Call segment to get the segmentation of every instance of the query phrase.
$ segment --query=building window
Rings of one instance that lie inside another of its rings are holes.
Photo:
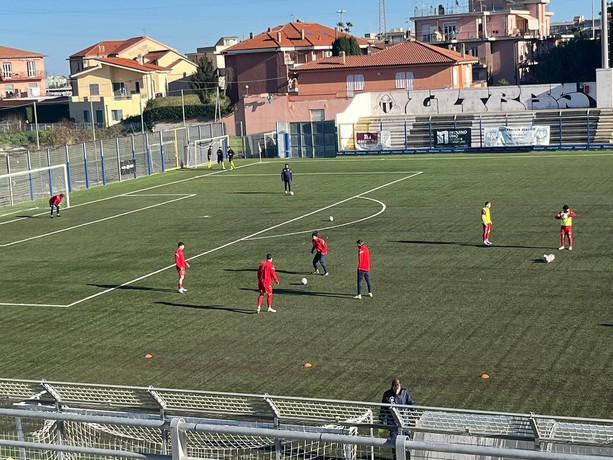
[[[123,98],[127,96],[127,92],[126,87],[124,82],[113,82],[112,84],[114,96],[116,98]]]
[[[27,61],[27,71],[28,77],[35,77],[36,75],[36,66],[34,61]]]
[[[121,110],[112,110],[111,113],[113,122],[114,121],[121,121],[123,117],[123,111]]]
[[[100,95],[99,90],[99,84],[90,84],[89,87],[89,94],[92,96],[98,96]]]
[[[4,77],[7,78],[11,78],[12,76],[12,63],[10,62],[3,62],[2,67],[2,72]]]
[[[476,47],[473,47],[469,48],[468,53],[469,55],[474,57],[478,57],[478,47],[474,46]]]
[[[310,118],[312,122],[321,122],[325,120],[325,110],[323,109],[311,109],[310,112]]]
[[[402,89],[413,90],[414,88],[414,74],[411,72],[396,72],[396,88]]]
[[[351,98],[354,94],[354,91],[364,91],[364,79],[363,75],[358,74],[356,75],[348,75],[346,78],[347,92],[347,96]]]
[[[432,29],[430,25],[423,25],[422,28],[422,41],[427,42],[431,42],[432,40]]]
[[[444,40],[447,41],[455,40],[457,35],[456,28],[456,24],[454,23],[446,23],[445,22],[443,31],[444,35]]]
[[[89,110],[84,110],[83,113],[83,118],[86,123],[90,121],[90,114]]]

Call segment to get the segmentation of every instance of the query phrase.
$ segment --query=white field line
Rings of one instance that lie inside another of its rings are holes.
[[[36,307],[47,307],[62,308],[66,308],[69,306],[67,305],[63,305],[45,304],[41,304],[21,303],[0,303],[0,306],[15,306]]]
[[[355,198],[357,198],[369,200],[381,204],[381,209],[377,212],[369,216],[359,219],[341,224],[332,225],[325,227],[319,227],[315,229],[301,231],[267,236],[260,236],[247,239],[249,240],[255,240],[275,238],[305,234],[310,233],[316,230],[320,231],[325,230],[342,227],[359,223],[373,218],[383,213],[386,209],[386,205],[382,202],[378,200],[367,197],[359,196]]]
[[[72,205],[69,209],[93,204],[139,193],[143,191],[153,190],[158,188],[185,182],[219,174],[225,172],[225,170],[219,170],[174,181],[145,188],[113,196],[78,204]],[[1,225],[17,222],[28,218],[30,217],[24,217],[4,222],[0,222]],[[247,167],[263,163],[250,163],[250,164],[238,166],[236,169]],[[33,217],[44,215],[48,213],[48,210],[34,215]]]
[[[83,227],[121,217],[143,211],[174,202],[195,196],[197,194],[186,194],[178,198],[157,203],[152,205],[121,213],[115,215],[69,227],[35,236],[7,243],[0,244],[0,247],[6,247],[11,246],[29,241],[46,237]]]
[[[23,212],[25,212],[38,209],[38,207],[34,207],[32,208],[22,209],[7,213],[3,214],[0,214],[0,218]]]
[[[413,171],[398,171],[386,172],[378,171],[348,172],[325,172],[303,173],[299,173],[293,174],[300,177],[305,176],[312,176],[339,175],[343,176],[356,175],[370,175],[368,176],[378,175],[407,174],[411,174],[415,173],[414,169]],[[233,178],[254,177],[277,176],[281,175],[278,173],[255,173],[251,174],[230,175],[224,176],[216,176],[222,178]]]
[[[369,190],[308,213],[264,229],[214,248],[189,258],[188,262],[193,260],[231,246],[287,224],[300,220],[304,218],[331,208],[381,189],[421,174],[423,172],[415,172],[415,173],[387,183]],[[175,263],[167,266],[124,283],[89,296],[68,304],[67,307],[71,307],[90,300],[118,289],[132,284],[158,274],[164,271],[175,267]]]

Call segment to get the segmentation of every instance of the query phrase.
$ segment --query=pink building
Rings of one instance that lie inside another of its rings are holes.
[[[265,93],[274,94],[295,92],[291,72],[294,67],[331,56],[333,43],[338,36],[348,34],[320,24],[298,20],[269,29],[265,32],[251,37],[223,51],[225,58],[227,94],[234,103],[249,95]],[[365,53],[370,44],[364,39],[355,38]]]
[[[547,38],[550,34],[551,16],[554,14],[548,11],[549,0],[469,0],[468,8],[462,6],[446,9],[442,4],[437,7],[415,9],[415,16],[410,18],[415,24],[415,33],[417,40],[421,40],[438,46],[465,52],[479,59],[479,65],[474,67],[474,80],[486,80],[490,85],[531,83],[531,70],[536,64],[536,58],[541,48],[548,45]]]
[[[452,88],[464,88],[472,86],[472,65],[478,63],[477,58],[420,42],[403,42],[369,55],[329,57],[295,67],[293,73],[296,79],[295,86],[300,97],[309,99],[325,97],[340,98],[350,98],[359,93],[386,91],[402,89],[410,90]]]
[[[26,97],[38,97],[46,95],[45,75],[44,64],[44,54],[4,46],[0,46],[0,99],[6,99]]]

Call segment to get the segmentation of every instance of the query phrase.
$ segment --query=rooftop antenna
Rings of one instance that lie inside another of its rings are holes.
[[[385,10],[385,0],[379,0],[379,38],[384,40],[385,42],[387,38],[387,36],[386,15]]]

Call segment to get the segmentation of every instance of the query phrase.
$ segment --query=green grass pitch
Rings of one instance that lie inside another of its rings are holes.
[[[420,405],[607,418],[613,413],[613,155],[608,152],[535,152],[522,154],[438,155],[292,160],[295,196],[284,195],[280,175],[284,160],[257,163],[239,160],[235,171],[182,170],[71,194],[71,208],[50,220],[43,202],[39,211],[25,210],[0,216],[0,320],[1,377],[273,394],[377,402],[393,377],[399,376]],[[274,304],[278,314],[256,313],[256,268],[267,252],[272,252],[281,282],[275,289]],[[371,248],[374,297],[354,300],[358,237]],[[329,277],[311,275],[310,231],[317,229],[329,243]],[[559,251],[559,222],[552,217],[566,202],[576,211],[574,251]],[[189,262],[184,295],[177,293],[173,254],[178,241],[184,241]],[[480,210],[486,200],[492,201],[492,247],[481,247]],[[538,262],[542,254],[555,254],[553,264]]]

